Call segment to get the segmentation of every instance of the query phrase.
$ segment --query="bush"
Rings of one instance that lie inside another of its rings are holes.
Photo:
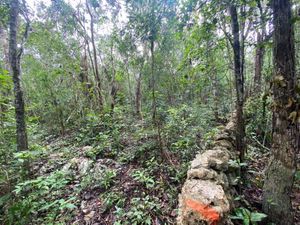
[[[247,137],[254,138],[264,145],[269,145],[271,142],[271,135],[272,130],[271,125],[271,121],[272,115],[270,110],[271,98],[270,98],[265,95],[261,95],[263,96],[249,98],[246,103],[244,109],[246,121],[246,133]]]

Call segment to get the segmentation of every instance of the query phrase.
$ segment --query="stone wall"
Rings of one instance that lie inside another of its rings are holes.
[[[203,224],[216,225],[233,224],[228,216],[233,206],[232,191],[235,189],[231,187],[235,184],[236,178],[238,174],[238,168],[235,162],[237,156],[235,148],[234,133],[235,128],[234,115],[232,115],[228,123],[217,135],[211,147],[203,152],[198,154],[192,162],[187,174],[187,179],[184,184],[181,194],[179,196],[179,209],[177,221],[177,225],[198,225]]]

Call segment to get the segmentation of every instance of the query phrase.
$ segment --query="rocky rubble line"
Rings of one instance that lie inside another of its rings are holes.
[[[235,115],[232,115],[227,125],[222,129],[216,137],[210,149],[207,149],[203,152],[198,154],[195,159],[191,162],[191,166],[187,173],[187,179],[184,184],[181,194],[179,196],[179,208],[177,220],[177,225],[201,225],[205,224],[214,225],[218,225],[233,224],[229,218],[229,214],[233,206],[232,192],[234,189],[235,182],[238,175],[238,168],[235,163],[237,158],[235,147],[234,131],[235,129]]]

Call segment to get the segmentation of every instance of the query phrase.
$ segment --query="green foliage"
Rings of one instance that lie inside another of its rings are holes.
[[[260,97],[257,97],[249,98],[246,104],[244,109],[245,115],[247,121],[246,130],[247,136],[252,138],[255,142],[256,139],[260,143],[264,145],[269,145],[271,141],[271,119],[272,115],[271,114],[270,107],[271,99],[267,96],[265,94]]]
[[[85,156],[90,158],[94,160],[96,160],[97,156],[101,155],[101,154],[103,151],[101,147],[98,146],[90,149],[85,152]]]
[[[8,0],[4,0],[0,2],[0,26],[5,27],[8,25],[9,17],[9,2]]]
[[[239,208],[235,209],[235,214],[234,216],[230,216],[231,219],[238,220],[242,220],[244,225],[257,225],[257,222],[260,222],[264,220],[267,216],[266,214],[256,212],[252,212],[245,208]]]
[[[117,208],[124,207],[126,199],[124,195],[122,193],[118,192],[108,192],[104,194],[100,197],[103,199],[105,205],[105,209],[109,209],[113,207]]]
[[[117,219],[114,225],[119,224],[126,224],[139,225],[137,224],[146,225],[151,225],[152,223],[151,214],[155,212],[157,212],[156,213],[160,211],[160,206],[161,205],[157,204],[157,199],[153,198],[149,196],[145,196],[144,198],[132,198],[130,202],[131,206],[129,211],[127,212],[122,208],[116,207],[116,208],[115,212],[114,212]]]
[[[171,150],[176,153],[180,155],[180,158],[188,160],[191,158],[200,147],[199,137],[207,133],[209,129],[209,127],[213,125],[212,118],[212,114],[209,108],[205,108],[201,106],[196,105],[191,107],[184,104],[178,107],[173,107],[168,109],[165,121],[165,126],[163,127],[163,131],[164,139]]]
[[[78,95],[77,89],[81,89],[79,81],[74,80],[72,76],[73,73],[79,73],[79,61],[75,59],[69,54],[71,50],[75,54],[77,54],[77,43],[71,37],[67,43],[61,35],[61,34],[52,30],[51,26],[43,26],[39,23],[34,23],[33,26],[34,32],[29,36],[28,45],[29,50],[27,55],[25,55],[23,62],[24,81],[27,91],[26,93],[28,98],[31,99],[31,112],[39,116],[39,121],[47,125],[47,131],[64,133],[67,125],[72,125],[80,116],[85,99],[79,98],[77,100],[73,97]],[[42,110],[46,108],[48,110]]]
[[[12,77],[10,76],[8,71],[1,68],[0,69],[0,89],[1,93],[3,91],[9,91],[12,87]],[[1,99],[2,102],[5,99]],[[5,97],[4,95],[3,97]]]
[[[148,188],[152,188],[156,185],[155,184],[154,178],[148,175],[147,171],[143,170],[137,170],[133,172],[131,176],[137,181],[143,184]]]
[[[104,172],[102,176],[102,178],[100,182],[101,186],[102,186],[106,189],[108,189],[114,182],[114,178],[116,178],[117,174],[118,173],[114,170],[108,170],[104,171]]]
[[[32,151],[28,150],[30,151],[22,151],[15,153],[14,152],[14,157],[18,162],[23,163],[26,161],[31,161],[40,157],[44,153],[40,151]]]
[[[218,133],[219,131],[219,129],[220,128],[216,127],[212,129],[203,136],[203,138],[205,142],[206,146],[207,146],[211,145],[214,140],[214,139]]]
[[[0,139],[0,155],[2,159],[6,159],[11,158],[15,148],[16,148],[15,133],[15,123],[14,108],[10,102],[9,103],[5,103],[1,105],[6,108],[5,113],[0,113],[1,120]]]
[[[12,156],[13,150],[15,147],[15,122],[14,109],[12,99],[12,97],[8,94],[12,88],[12,79],[8,71],[1,68],[1,65],[0,67],[0,158],[8,160]],[[1,160],[0,163],[1,165]]]
[[[56,220],[59,215],[65,211],[72,210],[77,207],[73,203],[76,198],[74,197],[69,197],[68,199],[64,199],[62,195],[63,191],[66,186],[70,181],[70,179],[67,174],[58,171],[53,173],[48,176],[40,176],[35,179],[31,180],[27,180],[23,182],[17,184],[14,189],[15,198],[10,200],[11,201],[10,205],[7,205],[7,218],[6,220],[8,224],[28,224],[28,221],[33,220],[37,222],[42,221],[50,223]],[[41,213],[46,212],[44,219],[41,217],[36,217]]]

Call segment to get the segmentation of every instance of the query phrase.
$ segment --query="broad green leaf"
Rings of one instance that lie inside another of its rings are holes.
[[[255,213],[251,213],[251,221],[254,222],[259,222],[263,220],[263,219],[267,217],[267,215],[266,214],[254,212]]]

